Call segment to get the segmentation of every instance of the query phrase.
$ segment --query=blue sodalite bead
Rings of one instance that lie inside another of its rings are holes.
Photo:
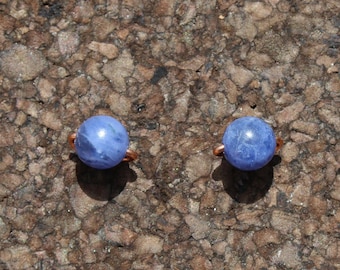
[[[75,140],[75,148],[78,156],[82,162],[91,167],[98,169],[106,169],[114,167],[122,161],[126,154],[129,143],[129,139],[127,131],[121,123],[113,117],[100,115],[102,116],[93,116],[82,123],[77,132]]]
[[[261,168],[268,164],[275,154],[276,140],[273,130],[269,125],[262,120],[256,117],[250,117],[248,116],[237,119],[230,124],[226,129],[223,137],[224,151],[225,158],[235,167],[241,170],[246,171],[256,170]]]

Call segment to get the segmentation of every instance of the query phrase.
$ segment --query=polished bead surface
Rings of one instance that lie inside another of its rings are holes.
[[[227,127],[223,137],[224,151],[225,158],[229,161],[230,164],[239,169],[245,171],[257,170],[268,164],[275,154],[276,140],[273,130],[269,125],[259,118],[247,116],[235,120]]]
[[[98,169],[106,169],[114,167],[122,161],[126,154],[129,143],[128,133],[123,125],[119,121],[112,117],[108,116],[93,116],[82,123],[78,130],[74,141],[76,152],[81,161],[91,167]]]

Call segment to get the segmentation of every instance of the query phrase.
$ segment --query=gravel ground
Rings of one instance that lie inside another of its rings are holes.
[[[336,0],[314,1],[265,0],[261,1],[223,0],[197,1],[155,0],[0,0],[0,269],[174,269],[178,270],[263,269],[340,269],[340,206],[339,145],[340,121],[339,116],[340,70],[340,2]],[[118,118],[130,133],[130,148],[138,152],[139,160],[105,171],[97,171],[84,166],[68,146],[67,139],[87,117],[105,113]],[[225,127],[234,119],[246,115],[258,116],[269,122],[284,141],[282,149],[269,165],[258,171],[244,174],[234,169],[226,161],[212,155],[212,149],[220,144]]]

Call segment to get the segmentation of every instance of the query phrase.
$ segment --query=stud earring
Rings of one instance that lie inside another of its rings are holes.
[[[128,149],[129,143],[129,139],[128,134],[124,126],[119,121],[114,118],[109,116],[100,115],[91,117],[82,123],[77,132],[69,136],[68,139],[70,145],[76,152],[80,160],[87,165],[96,169],[108,169],[118,165],[121,161],[125,161],[129,162],[137,159],[137,153],[132,150]]]
[[[214,155],[219,156],[223,154],[228,162],[233,166],[243,171],[251,171],[260,169],[270,162],[276,152],[280,149],[283,144],[283,142],[281,138],[276,139],[272,127],[262,120],[256,117],[245,116],[247,117],[242,117],[233,121],[226,129],[222,139],[223,145],[216,147],[213,151]]]

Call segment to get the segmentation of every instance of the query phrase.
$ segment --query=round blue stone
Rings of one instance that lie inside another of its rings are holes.
[[[237,119],[230,124],[226,129],[223,137],[224,151],[225,158],[229,161],[230,164],[239,169],[245,171],[257,170],[265,166],[273,157],[275,153],[276,143],[275,135],[272,128],[262,120],[256,117],[250,117],[248,116]]]
[[[75,140],[75,148],[78,156],[82,162],[91,167],[98,169],[106,169],[114,167],[122,161],[126,154],[129,143],[128,133],[122,124],[114,118],[109,116],[93,116],[82,123],[77,132]]]

